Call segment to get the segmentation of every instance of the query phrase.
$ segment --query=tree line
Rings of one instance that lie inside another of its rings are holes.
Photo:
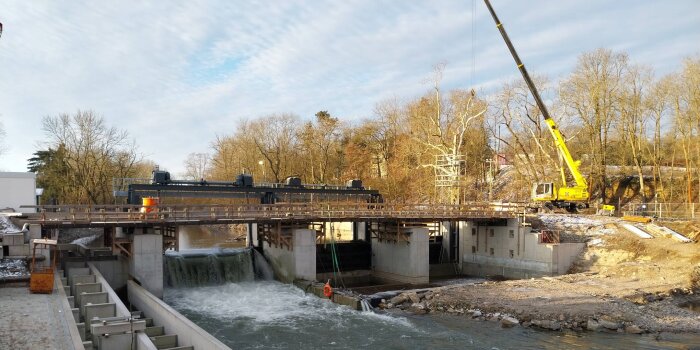
[[[365,185],[380,190],[388,200],[415,202],[454,202],[491,199],[528,200],[530,182],[557,181],[562,164],[540,113],[524,83],[519,80],[505,83],[497,92],[483,96],[470,89],[444,90],[441,84],[444,65],[437,65],[426,93],[407,100],[391,99],[378,102],[369,118],[351,122],[322,109],[310,120],[291,113],[269,114],[240,122],[234,131],[214,136],[209,153],[192,153],[185,159],[183,176],[191,179],[232,180],[240,173],[252,174],[256,182],[282,182],[288,176],[299,176],[306,183],[338,184],[354,178],[362,179]],[[692,202],[700,198],[700,57],[685,59],[679,71],[657,78],[650,67],[633,63],[625,53],[599,49],[581,55],[573,71],[555,85],[542,75],[535,78],[575,158],[582,160],[581,170],[589,181],[591,193],[602,202],[613,202],[620,197],[642,201],[650,200]],[[111,203],[111,177],[146,177],[155,163],[142,159],[125,131],[109,127],[93,112],[44,118],[43,128],[48,138],[47,147],[37,151],[30,161],[30,171],[37,171],[39,184],[54,198],[63,203]]]

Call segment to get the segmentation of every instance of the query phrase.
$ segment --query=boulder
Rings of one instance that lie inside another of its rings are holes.
[[[501,327],[506,328],[512,327],[517,325],[520,323],[519,322],[516,318],[508,316],[502,318],[500,324],[501,322]]]
[[[599,319],[598,322],[600,325],[601,326],[607,329],[612,330],[616,330],[619,328],[621,328],[621,324],[620,323],[609,320],[603,319]]]
[[[426,306],[421,303],[413,303],[410,308],[410,311],[416,314],[423,314],[427,313],[428,310],[427,310]]]
[[[556,331],[561,330],[561,323],[557,321],[545,320],[533,320],[532,319],[531,324],[539,327],[542,328]]]
[[[476,318],[482,316],[482,312],[479,310],[473,310],[471,313],[473,318]]]
[[[402,304],[403,303],[409,300],[408,296],[404,293],[403,293],[394,297],[389,300],[389,303],[396,305]]]
[[[586,326],[586,329],[590,331],[596,331],[600,330],[601,326],[600,326],[599,322],[593,319],[588,319]]]
[[[641,334],[645,332],[639,327],[635,325],[630,325],[624,328],[626,333],[635,334]]]
[[[411,302],[415,304],[415,303],[419,303],[421,299],[417,294],[418,293],[413,292],[412,293],[408,293],[408,298]]]

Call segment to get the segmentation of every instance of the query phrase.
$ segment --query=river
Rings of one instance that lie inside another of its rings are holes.
[[[591,332],[555,332],[519,327],[504,329],[498,323],[473,320],[467,317],[440,314],[412,315],[397,310],[389,313],[360,312],[305,293],[297,287],[275,281],[254,279],[262,265],[256,259],[236,255],[241,249],[219,249],[241,243],[235,242],[229,244],[216,244],[217,249],[197,249],[187,253],[168,253],[166,258],[170,279],[175,278],[180,285],[197,287],[165,287],[164,300],[188,318],[232,348],[241,349],[275,348],[280,349],[318,349],[322,348],[349,349],[367,348],[379,349],[677,349],[700,348],[700,336],[663,334],[657,340],[655,335],[637,335]],[[186,246],[192,248],[212,247],[211,241],[221,241],[221,235],[199,230],[191,230],[187,234]],[[209,282],[201,280],[202,269],[207,270]],[[204,259],[201,254],[208,251],[212,255]]]
[[[628,349],[686,349],[690,346],[700,346],[700,337],[688,335],[664,335],[665,340],[656,340],[650,335],[634,335],[602,333],[551,332],[519,327],[504,329],[494,322],[475,321],[465,317],[442,315],[381,314],[355,311],[305,293],[296,287],[274,281],[255,281],[194,288],[167,288],[163,299],[191,320],[232,348],[239,349],[271,348],[286,349],[317,349],[324,348],[347,349],[369,348],[376,349]]]

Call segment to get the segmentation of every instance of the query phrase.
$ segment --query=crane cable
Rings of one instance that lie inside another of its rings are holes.
[[[471,19],[471,65],[470,80],[470,87],[474,92],[474,87],[475,65],[475,58],[474,41],[475,33],[474,35],[475,22],[474,24],[475,16],[475,0],[472,0]]]
[[[334,283],[338,284],[337,283],[338,278],[339,279],[344,289],[345,286],[340,269],[335,241],[335,237],[333,234],[334,230],[334,226],[333,222],[330,223],[331,231],[331,252],[333,265],[333,269]],[[336,276],[336,270],[337,272],[337,279]]]

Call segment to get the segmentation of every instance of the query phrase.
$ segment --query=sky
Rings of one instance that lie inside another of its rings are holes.
[[[93,109],[109,124],[128,131],[144,157],[176,173],[183,170],[183,161],[191,152],[209,152],[214,137],[233,133],[240,122],[273,113],[293,113],[309,120],[320,109],[349,122],[372,117],[375,104],[386,99],[408,100],[426,93],[434,65],[444,62],[443,88],[474,88],[481,94],[491,94],[505,82],[520,78],[513,62],[482,0],[445,0],[425,1],[391,0],[306,1],[298,0],[256,1],[221,0],[201,1],[47,1],[0,0],[0,21],[5,26],[0,41],[0,121],[6,133],[0,140],[4,152],[0,157],[0,170],[26,172],[27,160],[36,150],[46,148],[46,137],[40,126],[42,117]],[[572,72],[579,54],[602,47],[629,53],[632,62],[650,65],[658,76],[679,70],[684,57],[700,55],[700,1],[608,0],[491,0],[494,7],[530,73],[543,74],[555,82]]]

